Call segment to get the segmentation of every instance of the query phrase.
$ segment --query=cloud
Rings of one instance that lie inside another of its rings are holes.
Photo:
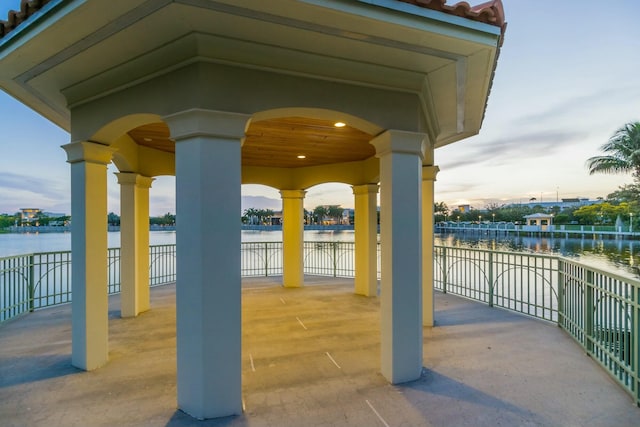
[[[587,134],[582,131],[541,130],[528,133],[513,134],[508,136],[476,142],[472,142],[467,145],[462,155],[445,156],[443,161],[438,162],[442,170],[449,170],[472,165],[477,166],[485,164],[489,167],[501,166],[525,159],[529,160],[538,158],[547,157],[559,151],[562,147],[572,144],[585,138]]]
[[[155,193],[152,195],[150,195],[150,216],[161,216],[167,213],[176,213],[176,206],[175,197],[173,193],[169,194]]]
[[[449,195],[454,195],[460,193],[464,194],[473,190],[480,187],[480,185],[476,183],[464,182],[456,182],[452,184],[440,184],[436,180],[436,193],[445,193]]]
[[[0,172],[0,187],[12,189],[19,189],[33,192],[34,193],[41,193],[43,188],[45,188],[50,184],[49,180],[42,179],[31,175],[18,174],[6,172]]]
[[[599,90],[562,99],[558,102],[554,103],[549,103],[547,108],[543,110],[538,110],[533,114],[526,114],[515,120],[513,124],[518,127],[525,126],[539,126],[540,123],[565,123],[571,119],[582,121],[587,117],[591,120],[599,118],[600,114],[593,114],[604,109],[610,110],[612,106],[628,104],[630,100],[632,100],[640,96],[640,89],[634,86],[629,86],[624,84],[619,86],[603,88]]]
[[[55,207],[69,206],[70,194],[65,184],[49,179],[44,179],[30,175],[5,172],[0,172],[0,191],[6,194],[1,198],[0,205],[0,211],[4,212],[7,211],[12,212],[27,205],[31,207],[39,207],[45,209],[49,209]]]
[[[263,196],[257,196],[247,195],[241,197],[241,208],[244,212],[244,210],[250,208],[262,209],[281,210],[282,208],[282,204],[281,200],[271,198]]]

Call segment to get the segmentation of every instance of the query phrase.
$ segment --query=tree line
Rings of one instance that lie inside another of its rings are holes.
[[[311,210],[304,210],[305,222],[311,224],[321,224],[330,221],[341,222],[345,209],[338,205],[320,205]],[[276,218],[276,211],[269,209],[247,208],[242,212],[241,219],[242,224],[253,225],[270,225],[274,223],[273,219]],[[150,225],[158,225],[162,226],[175,225],[176,221],[176,214],[167,213],[161,216],[154,216],[150,217]],[[120,216],[113,212],[109,212],[107,216],[107,221],[110,226],[120,226]],[[16,214],[19,219],[20,214]],[[9,225],[13,225],[12,221]]]
[[[640,210],[637,201],[633,202],[622,201],[612,198],[595,204],[563,209],[559,206],[549,208],[539,205],[535,206],[511,204],[507,205],[489,204],[485,209],[479,210],[474,209],[464,212],[449,209],[443,202],[439,202],[434,205],[434,221],[439,222],[445,221],[464,222],[503,222],[522,223],[525,216],[537,213],[553,213],[553,223],[558,225],[567,224],[594,225],[615,225],[618,219],[627,225],[632,219],[635,224],[639,219]]]
[[[164,215],[158,216],[151,216],[149,219],[149,225],[170,226],[175,226],[176,220],[176,214],[166,213]],[[113,226],[120,226],[120,216],[112,212],[108,212],[107,219],[108,225]]]
[[[40,226],[57,225],[63,225],[68,223],[71,217],[67,216],[53,217],[48,216],[41,212],[33,217],[29,223],[25,223],[24,225],[36,225]],[[22,225],[22,216],[20,212],[13,214],[8,214],[6,213],[0,214],[0,229],[7,228],[16,225]]]
[[[311,210],[304,209],[304,218],[306,224],[322,224],[329,221],[340,223],[344,216],[345,209],[339,205],[320,205]],[[257,225],[269,225],[280,222],[281,217],[277,215],[277,221],[274,221],[275,212],[270,209],[263,209],[249,208],[244,210],[241,218],[242,224]],[[352,217],[349,221],[352,222]]]

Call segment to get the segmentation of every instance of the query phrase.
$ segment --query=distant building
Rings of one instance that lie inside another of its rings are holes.
[[[270,225],[282,225],[282,217],[283,219],[282,211],[275,211],[269,218],[268,220]]]
[[[48,212],[42,212],[42,215],[49,218],[58,218],[65,217],[68,215],[64,213]]]
[[[20,211],[21,218],[20,221],[21,225],[26,226],[32,225],[39,226],[39,220],[44,217],[49,218],[61,218],[67,215],[63,213],[44,212],[38,208],[21,208]],[[50,221],[50,225],[63,225],[67,225],[68,221],[53,221],[53,224]]]
[[[466,213],[471,211],[471,206],[467,204],[465,205],[459,205],[457,209],[457,212],[462,213]]]
[[[553,214],[535,213],[537,214],[533,214],[525,216],[526,223],[525,230],[530,227],[535,227],[535,231],[546,231],[549,226],[553,225]]]
[[[20,208],[21,220],[21,225],[38,225],[37,222],[38,218],[42,213],[41,209],[35,208]]]
[[[602,203],[604,200],[601,199],[591,200],[587,198],[563,198],[558,201],[550,201],[548,202],[538,201],[534,199],[526,203],[512,204],[508,206],[514,207],[519,206],[526,206],[530,208],[538,207],[542,207],[545,211],[549,211],[555,207],[557,207],[561,210],[579,208],[579,207],[592,205]]]
[[[342,215],[341,224],[345,225],[349,225],[354,223],[354,219],[355,211],[356,210],[348,208],[344,210]]]

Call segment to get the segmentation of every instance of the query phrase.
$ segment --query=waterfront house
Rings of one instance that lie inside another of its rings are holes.
[[[177,399],[179,408],[198,418],[222,417],[242,412],[241,380],[240,195],[242,183],[262,184],[279,189],[283,202],[283,286],[303,287],[303,202],[307,188],[329,181],[352,185],[355,203],[355,293],[376,296],[376,195],[380,187],[381,279],[381,372],[391,384],[417,379],[422,371],[423,325],[433,325],[433,188],[438,168],[434,161],[434,150],[480,132],[506,26],[501,0],[494,0],[471,7],[465,1],[449,5],[440,0],[312,0],[259,1],[255,0],[22,0],[20,9],[0,23],[0,88],[70,133],[70,141],[65,148],[71,169],[73,286],[72,327],[72,365],[91,371],[109,362],[109,338],[107,296],[107,164],[115,164],[121,193],[121,316],[133,317],[149,309],[148,205],[149,189],[155,176],[176,175],[177,216]]]
[[[37,208],[21,208],[20,211],[21,221],[21,225],[32,225],[32,223],[36,223],[33,225],[37,225],[38,216],[42,213],[41,209]]]

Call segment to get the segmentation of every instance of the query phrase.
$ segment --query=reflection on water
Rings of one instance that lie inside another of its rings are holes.
[[[436,234],[435,245],[458,246],[505,251],[520,251],[547,254],[560,255],[588,264],[593,267],[616,272],[627,277],[640,278],[640,241],[634,241],[621,239],[533,237],[491,233],[442,233]]]
[[[53,232],[51,233],[10,233],[0,234],[0,257],[46,252],[67,251],[71,250],[71,232]],[[305,241],[353,241],[353,231],[329,231],[304,231],[304,237]],[[282,231],[254,231],[242,230],[242,242],[265,242],[282,241]],[[150,231],[150,245],[175,244],[176,235],[175,231]],[[108,232],[108,244],[110,248],[120,247],[120,232]]]
[[[504,233],[486,232],[481,234],[477,233],[436,234],[435,243],[440,245],[472,247],[495,250],[511,250],[561,255],[587,263],[594,267],[616,272],[627,277],[640,278],[640,241],[633,241],[618,239],[568,238],[535,237],[508,235]],[[65,251],[70,250],[70,233],[11,234],[0,234],[0,257],[38,252]],[[353,231],[304,231],[305,241],[353,241],[354,237]],[[244,231],[242,233],[242,241],[250,242],[282,241],[282,231]],[[150,245],[175,244],[175,231],[152,231],[150,235]],[[108,235],[108,247],[120,247],[120,233],[111,231]]]

